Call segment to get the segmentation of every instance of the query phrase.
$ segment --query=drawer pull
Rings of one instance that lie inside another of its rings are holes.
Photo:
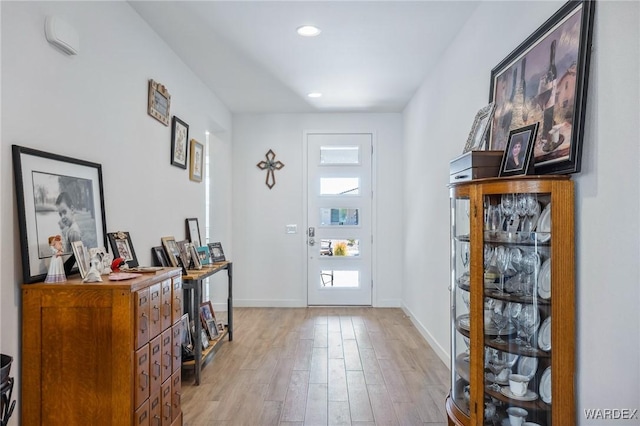
[[[458,180],[467,178],[469,176],[467,175],[456,175],[454,179]]]

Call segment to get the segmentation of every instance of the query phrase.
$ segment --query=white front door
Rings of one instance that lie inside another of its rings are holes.
[[[372,133],[339,134],[307,133],[307,265],[308,305],[372,305],[372,300],[372,154]]]

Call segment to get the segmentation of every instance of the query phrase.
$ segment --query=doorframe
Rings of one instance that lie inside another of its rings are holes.
[[[377,307],[377,275],[378,264],[377,260],[378,256],[377,227],[377,156],[378,149],[377,144],[377,132],[374,130],[364,130],[360,129],[352,130],[340,130],[332,129],[330,130],[303,130],[302,152],[303,157],[302,166],[303,183],[302,187],[303,213],[303,225],[301,243],[303,246],[304,257],[305,261],[302,270],[302,281],[304,284],[304,296],[307,307],[311,306],[308,299],[308,255],[307,232],[309,227],[307,210],[308,202],[308,135],[313,134],[371,134],[371,140],[372,151],[371,162],[371,188],[372,192],[371,207],[371,235],[373,239],[371,246],[371,307]]]

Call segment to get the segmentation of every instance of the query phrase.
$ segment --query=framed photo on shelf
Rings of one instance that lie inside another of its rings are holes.
[[[464,153],[475,150],[484,150],[487,131],[489,123],[493,115],[495,108],[495,103],[491,102],[477,112],[463,152]]]
[[[188,140],[189,125],[174,115],[172,119],[171,146],[171,164],[178,167],[185,169],[187,168]]]
[[[49,261],[52,254],[48,241],[50,235],[61,235],[64,255],[73,254],[71,242],[81,240],[86,247],[107,246],[105,213],[101,165],[99,164],[37,150],[12,144],[13,167],[16,190],[18,224],[21,244],[21,257],[24,283],[32,283],[44,280],[47,274]],[[79,272],[74,266],[67,274]]]
[[[202,328],[201,331],[201,337],[202,349],[205,349],[209,347],[209,340],[207,330],[206,332],[205,328]]]
[[[190,180],[197,182],[201,182],[203,177],[203,170],[204,146],[200,143],[194,139],[191,139],[190,144]]]
[[[496,106],[489,133],[489,150],[502,150],[506,147],[511,130],[538,123],[539,129],[533,148],[533,161],[536,174],[568,174],[580,171],[588,78],[595,7],[596,1],[568,1],[550,18],[491,71],[490,99]]]
[[[192,346],[192,338],[191,334],[189,316],[186,312],[181,318],[180,326],[181,330],[182,346]]]
[[[86,277],[87,273],[89,270],[89,257],[88,252],[86,248],[81,240],[71,243],[73,252],[76,262],[78,268],[82,279]]]
[[[211,263],[210,258],[210,252],[208,247],[204,246],[202,247],[197,247],[197,252],[201,265],[208,265]]]
[[[119,232],[112,232],[107,234],[114,256],[114,258],[120,257],[126,262],[128,267],[139,267],[137,259],[130,237],[129,232],[117,231]]]
[[[193,243],[197,248],[202,246],[201,242],[199,226],[198,219],[196,218],[189,218],[185,219],[186,225],[187,236],[191,243]]]
[[[200,315],[203,326],[207,331],[211,339],[213,339],[218,336],[218,332],[215,315],[212,305],[210,301],[207,301],[200,304]]]
[[[170,116],[170,110],[171,96],[165,86],[151,79],[148,81],[148,114],[156,119],[166,126],[169,126]]]
[[[538,128],[538,122],[528,126],[510,131],[508,141],[503,156],[500,169],[499,176],[509,176],[530,174],[533,170],[532,163],[532,155],[533,147]]]
[[[162,244],[165,250],[170,266],[174,267],[178,267],[182,265],[180,259],[180,251],[174,237],[172,236],[161,237]]]
[[[184,272],[191,268],[191,254],[188,246],[189,244],[188,240],[182,240],[176,242],[177,248],[178,246],[180,262],[183,267]]]
[[[222,262],[226,260],[225,257],[222,247],[221,243],[219,242],[212,242],[214,243],[209,243],[208,245],[211,255],[212,262]]]
[[[152,253],[156,266],[168,267],[172,266],[169,261],[167,257],[167,255],[163,247],[161,246],[155,246],[157,247],[152,247]]]

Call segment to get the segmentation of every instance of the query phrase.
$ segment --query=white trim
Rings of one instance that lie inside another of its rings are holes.
[[[234,308],[264,307],[267,308],[304,308],[308,307],[306,301],[301,299],[238,299],[234,298]],[[226,303],[222,309],[226,310]],[[214,305],[214,309],[217,309]]]
[[[443,348],[423,324],[416,320],[410,309],[403,302],[402,309],[423,337],[428,343],[438,356],[445,364],[450,371],[451,367],[450,362],[451,361],[450,354],[448,351]]]

